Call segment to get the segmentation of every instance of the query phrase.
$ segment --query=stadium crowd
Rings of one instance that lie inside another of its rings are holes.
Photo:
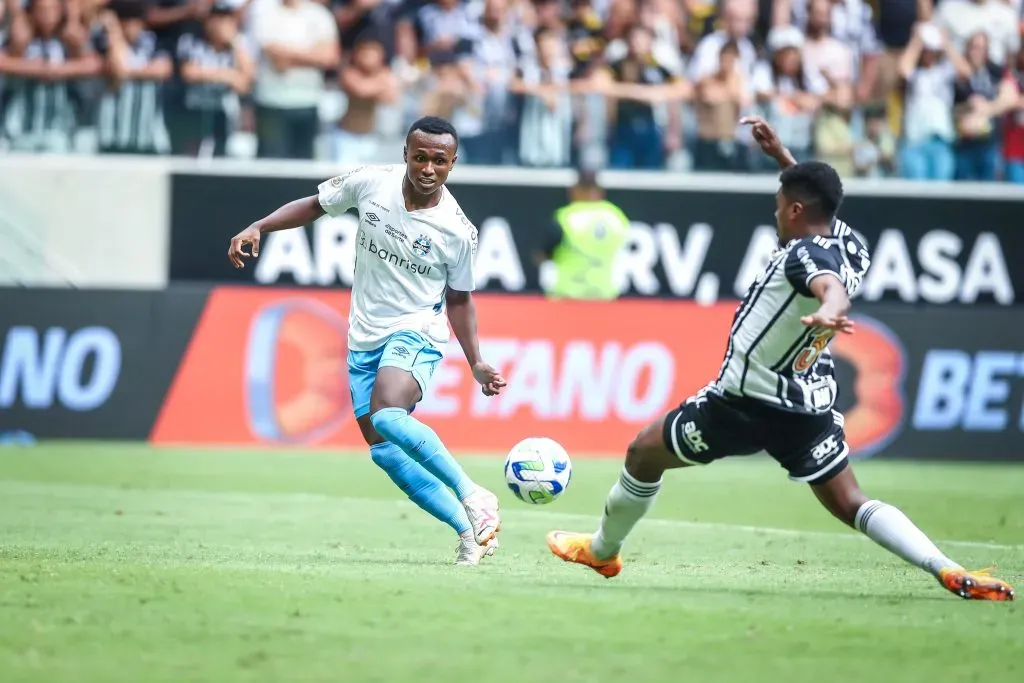
[[[825,159],[845,175],[1024,182],[1024,61],[1021,0],[0,0],[0,147],[17,151],[199,155],[390,162],[400,153],[402,132],[410,120],[428,113],[452,119],[461,134],[463,163],[769,172],[735,123],[744,114],[759,113],[771,121],[795,156]]]

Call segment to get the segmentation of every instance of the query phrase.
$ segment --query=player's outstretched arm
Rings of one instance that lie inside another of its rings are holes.
[[[782,170],[797,164],[797,162],[790,152],[782,143],[774,129],[760,116],[749,116],[741,119],[740,124],[750,125],[752,136],[766,155],[775,160]]]
[[[854,323],[846,317],[851,308],[851,303],[845,287],[838,277],[830,273],[826,273],[812,279],[808,286],[812,294],[819,300],[820,304],[818,311],[811,315],[802,317],[802,322],[809,327],[823,327],[851,334],[854,332]]]
[[[258,257],[261,237],[264,233],[299,227],[309,224],[325,214],[317,195],[312,195],[285,204],[267,216],[255,222],[232,238],[228,252],[229,260],[238,268],[244,268],[244,258]],[[244,252],[244,246],[252,244],[251,254]]]
[[[491,366],[482,360],[479,346],[475,305],[470,292],[454,290],[450,288],[446,290],[446,304],[451,327],[462,348],[473,373],[474,379],[480,384],[485,395],[492,396],[499,394],[507,381]]]

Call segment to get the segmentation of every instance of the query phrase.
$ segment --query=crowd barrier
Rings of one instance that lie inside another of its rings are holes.
[[[161,445],[302,446],[344,449],[363,447],[353,421],[345,370],[348,292],[275,287],[174,285],[159,291],[0,290],[0,430],[22,429],[44,438],[146,439]],[[703,305],[690,301],[630,299],[612,303],[550,302],[537,295],[484,293],[477,295],[483,352],[510,380],[504,396],[486,399],[475,386],[454,339],[418,412],[456,451],[500,452],[524,436],[545,435],[562,441],[572,452],[616,456],[643,425],[694,392],[717,374],[736,301]],[[923,459],[1024,460],[1024,330],[1016,310],[998,306],[908,306],[904,304],[857,302],[858,333],[834,341],[847,434],[855,455]]]

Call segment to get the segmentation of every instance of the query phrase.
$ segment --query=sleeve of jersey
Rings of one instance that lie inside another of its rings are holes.
[[[367,182],[367,172],[361,167],[341,176],[337,176],[321,183],[318,187],[318,199],[321,206],[326,213],[331,216],[338,216],[357,206],[361,194]]]
[[[476,290],[473,266],[477,245],[477,230],[472,226],[470,232],[460,246],[451,266],[448,272],[448,287],[453,290],[467,292]]]
[[[842,281],[838,259],[837,247],[830,245],[826,247],[809,240],[802,242],[790,251],[785,264],[785,273],[788,280],[798,294],[808,297],[814,297],[809,287],[812,280],[823,275],[830,274]]]

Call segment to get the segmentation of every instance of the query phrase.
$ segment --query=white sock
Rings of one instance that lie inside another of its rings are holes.
[[[872,500],[863,504],[858,510],[855,517],[855,527],[878,544],[908,562],[937,576],[940,570],[946,568],[961,568],[961,566],[943,554],[934,544],[905,514],[895,507],[877,500]]]
[[[607,497],[604,512],[599,529],[592,539],[591,550],[598,559],[606,559],[612,557],[620,552],[623,542],[636,524],[649,510],[653,505],[661,486],[661,481],[650,483],[638,481],[623,468],[619,481],[614,484]]]

